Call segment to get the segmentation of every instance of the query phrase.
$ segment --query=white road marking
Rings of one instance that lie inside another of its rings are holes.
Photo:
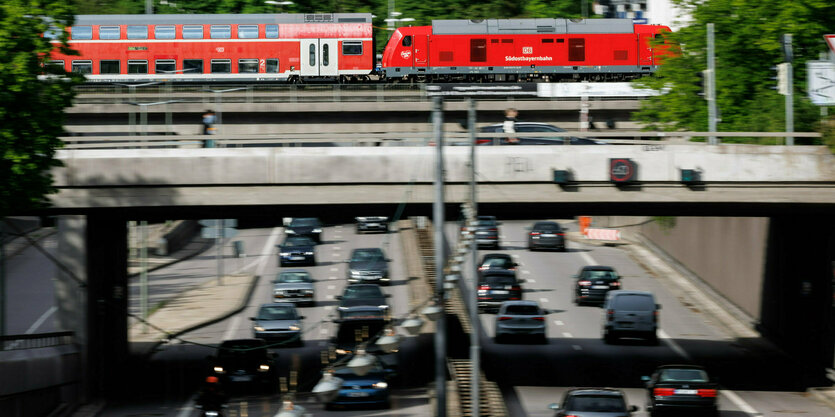
[[[549,302],[548,298],[540,298],[540,302],[544,304]]]
[[[722,390],[720,393],[730,400],[739,408],[744,412],[755,417],[764,415],[759,412],[746,402],[734,392],[729,390]]]
[[[582,350],[582,347],[579,345],[572,345],[572,347],[573,349],[578,351]]]
[[[564,324],[563,322],[559,320],[555,320],[554,323],[558,326],[563,326]]]
[[[271,250],[275,245],[281,232],[281,228],[274,228],[272,232],[266,242],[260,253],[269,255]],[[263,256],[256,270],[256,275],[262,275],[267,263],[269,256]]]
[[[334,308],[334,306],[326,306],[323,308],[327,311],[333,310]]]
[[[320,334],[327,334],[328,332],[329,331],[325,328],[321,328],[320,330]]]
[[[670,337],[664,330],[659,329],[658,334],[662,341],[667,344],[670,348],[680,356],[689,361],[692,359],[688,353],[677,343],[672,339]]]
[[[521,271],[523,275],[527,275],[532,273],[528,270],[523,270]]]
[[[333,272],[337,272],[338,270],[338,268],[330,268],[330,271]]]
[[[337,246],[333,247],[334,250],[341,250],[341,247]]]
[[[340,225],[336,225],[338,226],[334,226],[336,230],[337,229],[341,229],[343,227]]]
[[[180,413],[178,413],[177,417],[190,417],[193,413],[196,399],[196,395],[193,395],[180,409]]]
[[[25,334],[31,334],[41,326],[47,318],[48,318],[57,311],[57,306],[53,306],[44,313],[26,330]]]
[[[240,314],[233,317],[233,318],[223,336],[223,340],[228,340],[233,339],[234,333],[238,328],[241,318]]]
[[[511,254],[511,257],[514,259],[519,259],[520,257],[520,255],[516,254]]]
[[[586,261],[588,265],[597,265],[598,263],[595,259],[590,256],[587,252],[580,252],[581,257]]]
[[[332,280],[336,280],[338,278],[335,276],[329,276],[328,279]]]
[[[332,294],[331,294],[327,295],[328,300],[329,299],[333,299],[331,300],[336,299],[333,297],[336,297]]]
[[[335,257],[339,257],[342,255],[339,253],[334,252],[333,254],[332,252],[332,256]]]
[[[334,285],[328,285],[327,288],[328,290],[332,290],[336,288],[336,286]]]
[[[567,332],[563,332],[562,335],[567,338],[571,338],[574,336],[571,333]]]
[[[536,283],[536,280],[532,279],[526,279],[526,282],[529,283]]]

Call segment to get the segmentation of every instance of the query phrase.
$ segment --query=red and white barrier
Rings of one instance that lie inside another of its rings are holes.
[[[586,228],[586,238],[590,239],[599,240],[616,241],[620,240],[620,231],[616,229]]]

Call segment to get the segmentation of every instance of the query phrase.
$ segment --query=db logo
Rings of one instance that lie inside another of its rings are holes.
[[[223,53],[225,49],[223,48],[225,47],[217,47],[216,50],[218,53]]]
[[[529,47],[523,47],[522,49],[522,53],[525,54],[532,54],[533,52],[533,48],[528,46]]]
[[[404,59],[409,59],[411,56],[411,51],[407,50],[401,52],[401,57]]]

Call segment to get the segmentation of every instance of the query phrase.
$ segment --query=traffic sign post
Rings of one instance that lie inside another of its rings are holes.
[[[835,62],[825,61],[808,61],[807,65],[808,97],[813,104],[821,106],[828,106],[835,105]]]
[[[224,274],[223,253],[223,239],[233,237],[237,235],[237,219],[205,219],[197,222],[205,227],[201,231],[201,237],[206,238],[213,238],[216,240],[215,244],[217,248],[217,273],[218,285],[223,285],[222,278]]]

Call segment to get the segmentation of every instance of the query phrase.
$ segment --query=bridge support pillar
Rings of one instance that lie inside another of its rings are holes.
[[[59,219],[58,258],[61,264],[56,282],[56,293],[58,309],[58,328],[74,331],[82,352],[84,391],[87,399],[103,395],[112,394],[119,390],[123,370],[128,354],[127,327],[127,221],[119,216],[97,214],[86,216],[63,216]]]

